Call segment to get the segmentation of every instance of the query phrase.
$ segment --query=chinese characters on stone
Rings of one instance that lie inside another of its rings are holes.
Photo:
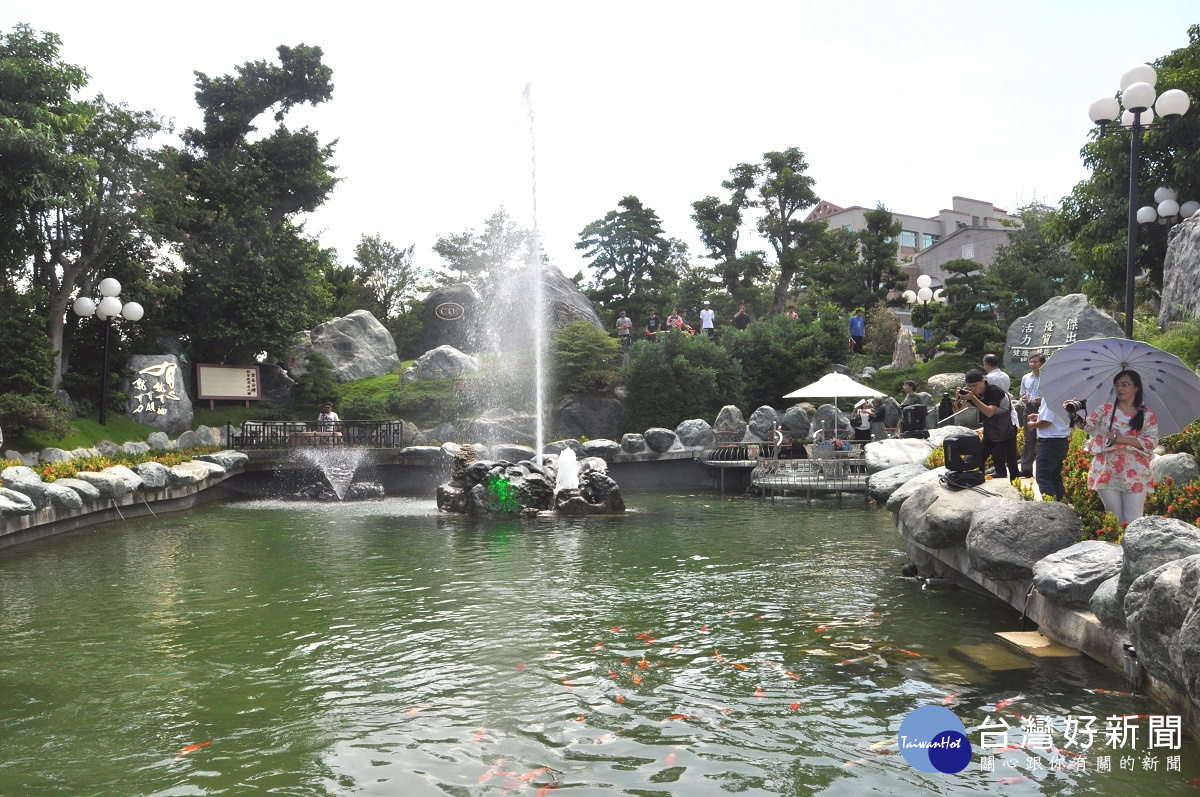
[[[1026,322],[1021,329],[1022,337],[1016,346],[1011,347],[1012,359],[1018,362],[1024,362],[1033,354],[1050,355],[1055,351],[1076,342],[1078,333],[1078,317],[1070,317],[1059,327],[1053,319],[1045,321],[1040,331],[1033,322]],[[1059,342],[1054,341],[1056,331],[1059,335]]]
[[[178,366],[168,361],[138,370],[141,375],[132,382],[134,392],[133,399],[136,405],[132,410],[133,414],[142,413],[167,414],[166,400],[180,401],[180,397],[176,394],[174,385]]]

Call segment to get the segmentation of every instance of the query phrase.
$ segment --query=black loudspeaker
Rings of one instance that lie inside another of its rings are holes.
[[[982,440],[975,434],[961,436],[944,439],[943,448],[945,464],[948,470],[953,472],[978,471],[982,470],[983,461],[982,454]]]
[[[912,405],[902,408],[902,414],[901,423],[903,431],[901,437],[906,438],[928,438],[928,432],[926,428],[926,416],[929,409],[923,405]]]

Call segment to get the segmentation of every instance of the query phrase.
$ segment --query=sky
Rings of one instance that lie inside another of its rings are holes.
[[[632,194],[661,216],[665,234],[687,242],[695,260],[703,256],[690,204],[710,194],[728,199],[720,185],[735,164],[759,161],[764,152],[796,147],[804,151],[819,197],[842,206],[883,204],[896,213],[933,217],[956,196],[985,200],[1011,211],[1035,201],[1056,204],[1087,174],[1078,155],[1089,134],[1088,104],[1116,92],[1122,72],[1187,45],[1187,30],[1200,16],[1195,0],[1153,3],[1006,0],[1002,3],[791,0],[787,2],[472,2],[314,3],[210,0],[204,3],[0,0],[5,31],[20,21],[62,37],[61,58],[89,71],[88,97],[97,93],[173,120],[177,133],[202,121],[195,100],[195,71],[219,77],[248,61],[274,60],[279,44],[321,46],[335,86],[331,101],[288,113],[288,127],[309,126],[326,142],[337,139],[334,160],[341,182],[325,205],[303,222],[348,265],[362,235],[378,235],[398,246],[414,245],[417,265],[443,265],[431,248],[439,236],[477,229],[501,206],[523,226],[538,228],[549,260],[571,276],[587,266],[576,245],[581,230]],[[746,232],[742,248],[768,248]]]

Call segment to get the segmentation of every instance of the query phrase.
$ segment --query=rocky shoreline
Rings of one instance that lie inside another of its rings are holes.
[[[926,574],[984,590],[1001,599],[1038,623],[1042,634],[1128,674],[1138,687],[1180,715],[1193,732],[1200,730],[1200,528],[1178,520],[1156,516],[1144,517],[1130,524],[1120,545],[1095,540],[1080,541],[1080,519],[1067,504],[1025,500],[1010,483],[987,481],[979,490],[950,488],[940,478],[946,469],[928,470],[920,463],[946,437],[972,432],[964,429],[939,430],[930,441],[884,441],[867,445],[868,496],[887,508],[914,564]]]

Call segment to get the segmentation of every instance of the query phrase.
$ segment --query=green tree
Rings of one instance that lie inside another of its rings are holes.
[[[639,431],[656,426],[675,428],[681,421],[693,418],[714,418],[723,405],[742,403],[744,387],[742,365],[724,347],[702,335],[694,336],[673,332],[660,337],[657,343],[639,342],[631,347],[628,364],[621,369],[621,380],[628,390],[623,424],[626,429]]]
[[[756,293],[755,286],[765,275],[767,270],[765,256],[762,251],[738,252],[740,235],[746,211],[758,205],[751,196],[763,167],[753,164],[740,164],[730,169],[731,179],[722,182],[722,187],[730,191],[730,199],[727,203],[711,195],[693,203],[693,217],[701,239],[708,251],[706,255],[717,262],[717,271],[722,283],[731,296],[738,301],[749,299]]]
[[[506,269],[524,266],[536,258],[536,237],[534,231],[519,227],[502,207],[488,217],[482,232],[477,232],[472,228],[458,234],[439,236],[433,248],[435,253],[442,257],[450,268],[458,272],[457,280],[480,284],[487,276],[496,274]]]
[[[745,395],[746,406],[751,409],[764,405],[779,406],[784,395],[828,372],[830,363],[844,360],[847,348],[847,339],[845,315],[838,307],[824,302],[816,310],[805,304],[798,308],[798,320],[781,314],[752,324],[741,334],[722,338],[722,342],[731,355],[741,363],[745,373],[752,376],[746,380]]]
[[[804,174],[808,167],[803,152],[793,147],[780,152],[764,152],[759,190],[763,215],[758,222],[758,230],[770,243],[777,257],[778,269],[772,305],[772,314],[779,314],[785,309],[788,293],[795,280],[805,281],[804,264],[820,249],[827,224],[822,221],[805,224],[798,212],[817,203],[813,177]]]
[[[185,131],[185,150],[174,154],[171,165],[184,180],[192,201],[178,208],[166,208],[161,215],[176,226],[183,258],[188,266],[180,299],[173,308],[197,360],[217,362],[244,362],[261,350],[283,359],[297,330],[317,324],[328,301],[323,274],[334,262],[333,250],[321,248],[294,220],[297,214],[313,211],[323,203],[336,184],[331,163],[333,144],[322,145],[310,129],[289,130],[282,122],[289,109],[304,103],[317,105],[331,98],[333,73],[323,62],[320,47],[278,47],[279,63],[249,62],[235,69],[236,74],[212,79],[198,72],[196,99],[204,114],[204,127]],[[277,126],[270,135],[258,135],[258,121],[271,110]]]
[[[664,291],[677,281],[681,264],[685,261],[686,245],[665,236],[657,212],[643,205],[636,196],[627,196],[618,202],[618,210],[609,211],[603,218],[592,222],[583,229],[575,246],[591,259],[593,280],[589,294],[594,300],[609,305],[657,304]]]
[[[1021,211],[1022,226],[1011,230],[1007,243],[998,249],[996,257],[987,272],[987,283],[997,304],[999,317],[1003,323],[1009,324],[1056,296],[1080,292],[1084,283],[1084,268],[1064,244],[1049,241],[1047,234],[1048,209],[1034,206]]]
[[[861,299],[853,304],[862,305],[886,301],[891,293],[901,289],[906,285],[908,277],[897,264],[898,239],[902,231],[902,225],[880,201],[874,210],[864,213],[866,227],[857,233],[860,246],[860,257],[857,264],[859,272],[858,286],[862,289]]]
[[[620,358],[620,343],[587,321],[578,321],[567,325],[556,331],[551,342],[551,361],[554,383],[560,392],[596,392],[608,390],[615,384],[618,376],[618,362]]]
[[[997,322],[994,298],[988,283],[984,267],[974,260],[957,259],[946,263],[941,267],[952,276],[947,277],[945,291],[949,303],[939,306],[931,322],[932,336],[926,347],[934,351],[949,337],[957,338],[959,351],[966,353],[980,353],[1003,348],[1004,336]]]
[[[1051,241],[1067,244],[1088,277],[1083,287],[1094,299],[1119,305],[1125,293],[1130,153],[1129,133],[1117,125],[1111,134],[1099,139],[1096,132],[1080,153],[1092,175],[1075,187],[1046,225]],[[1143,133],[1138,205],[1152,204],[1153,191],[1161,185],[1176,189],[1181,198],[1200,197],[1200,115],[1194,110],[1176,121],[1174,130],[1158,129]],[[1171,88],[1183,89],[1191,98],[1200,97],[1200,24],[1188,28],[1189,44],[1154,61],[1159,92]],[[1166,247],[1166,232],[1156,226],[1139,230],[1135,267],[1149,274],[1149,285],[1161,287]]]

